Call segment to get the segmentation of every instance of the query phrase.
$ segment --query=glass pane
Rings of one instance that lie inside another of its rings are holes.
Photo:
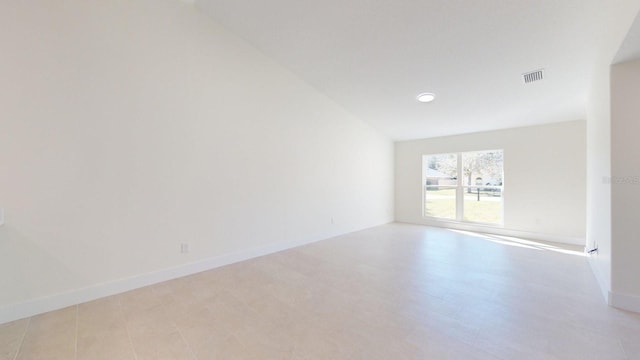
[[[503,181],[503,150],[491,150],[487,151],[468,152],[462,153],[462,160],[463,182],[463,186],[478,186],[482,185],[489,186],[501,186]]]
[[[423,157],[425,162],[423,168],[425,172],[425,177],[427,181],[427,185],[456,185],[457,173],[457,154],[440,154],[436,155],[427,155]],[[447,182],[449,183],[440,183],[443,181]]]
[[[425,186],[425,216],[426,216],[456,220],[456,187],[451,187]]]
[[[464,220],[467,221],[484,223],[499,224],[502,222],[502,187],[484,186],[482,187],[467,187],[463,188],[464,192]]]

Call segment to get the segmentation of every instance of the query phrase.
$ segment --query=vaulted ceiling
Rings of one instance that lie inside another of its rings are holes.
[[[396,140],[413,139],[556,122],[584,119],[587,99],[591,78],[599,58],[606,57],[613,60],[612,48],[616,49],[623,40],[614,29],[629,29],[640,8],[640,0],[407,0],[399,1],[367,0],[270,0],[195,0],[196,6],[227,28],[252,44],[355,115]],[[545,80],[525,84],[521,78],[522,73],[544,68]],[[437,94],[434,102],[426,104],[416,102],[416,96],[424,91]]]

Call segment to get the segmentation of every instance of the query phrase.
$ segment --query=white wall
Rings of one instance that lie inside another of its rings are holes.
[[[607,180],[611,175],[610,106],[609,66],[604,66],[603,71],[599,71],[593,76],[587,111],[587,230],[587,249],[598,248],[598,252],[593,254],[590,258],[591,265],[604,297],[609,302],[609,292],[611,288],[611,256],[612,252],[611,233],[611,187]]]
[[[92,1],[65,1],[33,0],[4,3],[0,16],[0,207],[5,209],[6,223],[0,229],[0,322],[176,276],[219,264],[393,221],[393,143],[242,41],[201,15],[193,6],[173,0]],[[190,243],[191,253],[180,255],[180,243]]]
[[[640,152],[640,143],[638,139],[640,132],[640,103],[637,98],[640,93],[640,59],[612,66],[611,71],[611,186],[611,227],[613,243],[613,252],[611,272],[612,305],[635,311],[640,312],[640,263],[637,258],[640,253],[640,228],[638,224],[640,217],[640,162],[637,157]]]
[[[611,111],[611,64],[615,58],[628,56],[637,46],[634,35],[629,33],[633,23],[639,21],[637,16],[640,8],[640,3],[632,0],[617,1],[614,7],[603,7],[599,18],[601,31],[592,34],[594,49],[598,49],[596,61],[596,65],[593,70],[587,103],[587,244],[589,248],[597,247],[599,251],[590,257],[590,264],[597,279],[603,295],[609,304],[614,305],[612,282],[614,275],[612,271],[613,264],[618,253],[617,244],[626,239],[612,239],[612,224],[611,187],[609,180],[612,174],[612,159],[617,156],[612,154]]]
[[[426,154],[477,150],[504,149],[504,186],[504,223],[502,228],[494,227],[446,224],[451,227],[530,237],[546,240],[559,241],[583,245],[585,236],[586,194],[586,125],[584,120],[547,125],[503,130],[396,143],[395,166],[395,201],[396,221],[419,224],[436,225],[445,224],[422,216],[422,156]]]

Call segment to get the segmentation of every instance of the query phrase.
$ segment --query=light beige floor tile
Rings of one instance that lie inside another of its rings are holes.
[[[213,323],[204,323],[195,325],[179,327],[180,332],[191,352],[198,359],[218,359],[223,351],[228,345],[229,342],[233,343],[237,341],[232,333],[224,328]]]
[[[163,359],[170,360],[190,360],[195,359],[193,354],[179,332],[175,330],[171,332],[167,331],[160,331],[157,329],[147,329],[147,331],[141,332],[137,332],[131,335],[131,338],[137,360],[159,360]]]
[[[20,320],[0,325],[0,360],[13,360],[17,353],[23,340],[29,323],[29,318]]]
[[[621,340],[621,345],[622,345],[626,355],[629,360],[640,360],[640,341],[634,340],[636,341],[630,340]]]
[[[131,291],[115,296],[119,303],[124,317],[128,318],[144,311],[161,306],[162,306],[162,299],[154,290],[154,286],[150,286]]]
[[[77,360],[85,360],[135,359],[135,354],[132,347],[126,327],[120,327],[118,328],[111,328],[107,331],[96,333],[83,335],[79,335],[77,347]]]
[[[603,359],[620,360],[627,359],[621,340],[614,337],[604,336],[570,326],[563,326],[555,328],[549,336],[549,352],[559,358],[592,360]]]
[[[118,300],[113,297],[109,297],[78,305],[78,327],[77,331],[79,336],[85,336],[124,327],[124,317]]]
[[[125,317],[122,309],[120,296],[113,296],[78,305],[77,359],[132,359],[135,355],[132,348],[127,330]]]
[[[221,358],[225,358],[237,355],[241,358],[246,359],[290,359],[294,350],[295,340],[295,334],[290,331],[290,329],[276,326],[262,322],[255,322],[237,332],[234,337],[237,342],[226,343],[228,347],[224,348],[221,354]]]
[[[241,343],[235,336],[231,336],[220,343],[216,349],[213,357],[200,357],[198,358],[215,359],[236,359],[240,360],[281,359],[288,359],[290,358],[289,354],[283,353],[278,349],[271,348],[267,345],[257,342],[245,342]]]
[[[329,359],[341,360],[342,359],[349,359],[353,358],[354,349],[350,347],[345,347],[338,343],[330,336],[324,336],[324,334],[316,334],[312,332],[298,340],[292,354],[291,359],[296,360]]]
[[[71,307],[36,316],[31,319],[20,350],[16,359],[71,359],[75,358],[75,350],[76,323],[77,307]]]
[[[390,224],[177,279],[96,301],[0,326],[0,359],[40,359],[452,359],[546,359],[640,359],[640,315],[617,310],[605,305],[585,257],[548,251],[553,244],[533,244],[530,248],[514,247],[501,238],[410,225]]]

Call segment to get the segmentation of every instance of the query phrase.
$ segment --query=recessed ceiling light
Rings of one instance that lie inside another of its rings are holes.
[[[427,103],[432,101],[435,99],[435,95],[432,93],[423,93],[419,95],[418,94],[417,99],[418,101],[423,103]]]

